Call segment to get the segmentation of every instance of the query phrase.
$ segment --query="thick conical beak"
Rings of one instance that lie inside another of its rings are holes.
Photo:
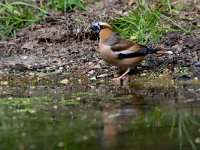
[[[92,29],[95,33],[99,33],[100,32],[100,28],[99,23],[95,23],[91,25],[90,29]]]

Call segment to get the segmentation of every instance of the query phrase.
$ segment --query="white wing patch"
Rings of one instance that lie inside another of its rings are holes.
[[[115,52],[116,56],[118,54],[126,54],[135,53],[133,51],[129,50],[124,50],[122,51],[117,51]]]

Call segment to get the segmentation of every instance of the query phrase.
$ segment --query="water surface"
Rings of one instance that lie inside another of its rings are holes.
[[[18,149],[22,150],[29,149],[41,149],[45,150],[56,149],[75,149],[100,150],[104,149],[113,150],[130,149],[145,150],[164,149],[169,150],[186,149],[200,149],[200,89],[199,85],[192,81],[180,83],[175,83],[170,80],[153,80],[146,82],[140,80],[133,82],[128,86],[124,87],[118,87],[113,85],[108,79],[103,80],[80,82],[80,78],[79,80],[70,81],[68,85],[63,85],[56,82],[37,82],[37,84],[28,82],[13,82],[8,81],[8,84],[3,84],[0,88],[1,93],[0,106],[0,149],[4,150],[9,149]]]

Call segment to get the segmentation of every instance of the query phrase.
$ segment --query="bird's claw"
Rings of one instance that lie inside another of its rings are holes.
[[[127,86],[129,84],[130,80],[130,76],[125,76],[121,78],[122,77],[120,77],[112,79],[115,85],[120,86]]]

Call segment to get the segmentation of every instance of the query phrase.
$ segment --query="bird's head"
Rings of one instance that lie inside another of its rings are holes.
[[[107,40],[113,35],[114,31],[113,27],[107,23],[103,22],[95,22],[97,23],[93,23],[90,28],[96,33],[98,33],[101,41],[105,41]]]
[[[96,33],[100,33],[102,31],[106,31],[110,30],[113,31],[113,27],[110,25],[104,22],[95,22],[97,23],[93,23],[90,28]]]

